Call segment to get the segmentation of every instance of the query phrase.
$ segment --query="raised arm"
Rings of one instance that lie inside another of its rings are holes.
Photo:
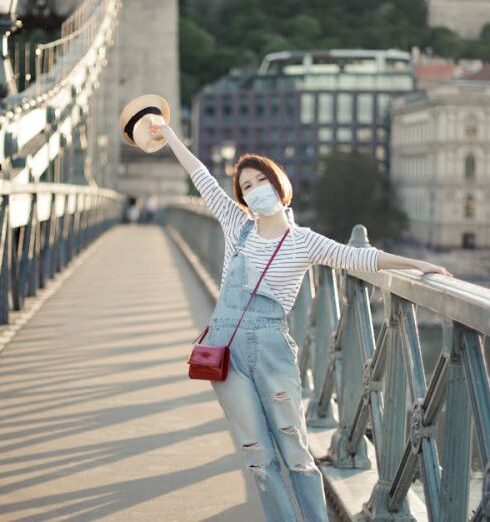
[[[152,133],[153,137],[160,136],[164,137],[178,160],[182,166],[189,174],[196,188],[204,200],[205,204],[215,216],[220,223],[226,233],[237,229],[247,218],[245,211],[225,192],[203,163],[187,148],[177,136],[171,127],[167,125],[153,125],[149,128]]]
[[[169,125],[150,125],[150,132],[154,138],[159,136],[163,137],[167,140],[168,144],[174,153],[177,159],[184,169],[190,174],[202,167],[204,167],[203,163],[188,149],[177,136],[173,130]]]

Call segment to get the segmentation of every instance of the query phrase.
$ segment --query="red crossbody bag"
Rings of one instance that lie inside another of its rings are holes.
[[[189,364],[189,378],[194,379],[200,379],[222,381],[226,380],[228,372],[230,360],[230,346],[246,311],[260,284],[265,274],[290,230],[289,227],[281,239],[261,275],[236,326],[230,339],[227,345],[223,346],[209,346],[200,344],[210,328],[208,324],[193,342],[193,347],[190,355],[186,362]]]

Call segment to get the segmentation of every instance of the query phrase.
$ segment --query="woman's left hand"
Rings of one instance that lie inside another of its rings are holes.
[[[445,267],[433,264],[428,262],[422,261],[418,261],[417,264],[416,268],[423,272],[424,273],[439,273],[443,275],[452,276],[454,275],[448,271]]]

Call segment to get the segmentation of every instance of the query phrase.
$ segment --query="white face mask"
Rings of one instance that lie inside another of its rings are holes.
[[[245,195],[243,197],[251,211],[257,214],[268,216],[272,215],[279,211],[283,206],[278,195],[276,190],[270,182],[256,186]]]

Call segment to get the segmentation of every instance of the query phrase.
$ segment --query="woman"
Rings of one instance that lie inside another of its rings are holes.
[[[283,170],[269,158],[251,154],[242,155],[235,164],[233,180],[236,202],[226,194],[208,170],[183,144],[168,125],[153,125],[149,128],[153,138],[165,138],[206,203],[221,225],[225,236],[225,254],[219,298],[210,320],[206,344],[215,346],[227,344],[257,280],[285,231],[289,228],[289,232],[246,312],[231,346],[231,363],[226,381],[210,381],[243,452],[247,466],[253,473],[266,518],[271,522],[288,522],[296,520],[292,501],[282,478],[276,445],[288,470],[294,492],[303,518],[308,522],[326,522],[328,518],[322,476],[308,449],[305,416],[301,400],[301,381],[297,362],[298,346],[288,332],[286,317],[293,305],[305,272],[311,264],[322,264],[334,267],[368,271],[393,268],[417,268],[424,272],[436,272],[450,276],[445,268],[425,262],[393,255],[374,248],[357,248],[336,242],[307,228],[296,226],[289,204],[292,197],[291,183]],[[250,220],[249,210],[255,218]]]

